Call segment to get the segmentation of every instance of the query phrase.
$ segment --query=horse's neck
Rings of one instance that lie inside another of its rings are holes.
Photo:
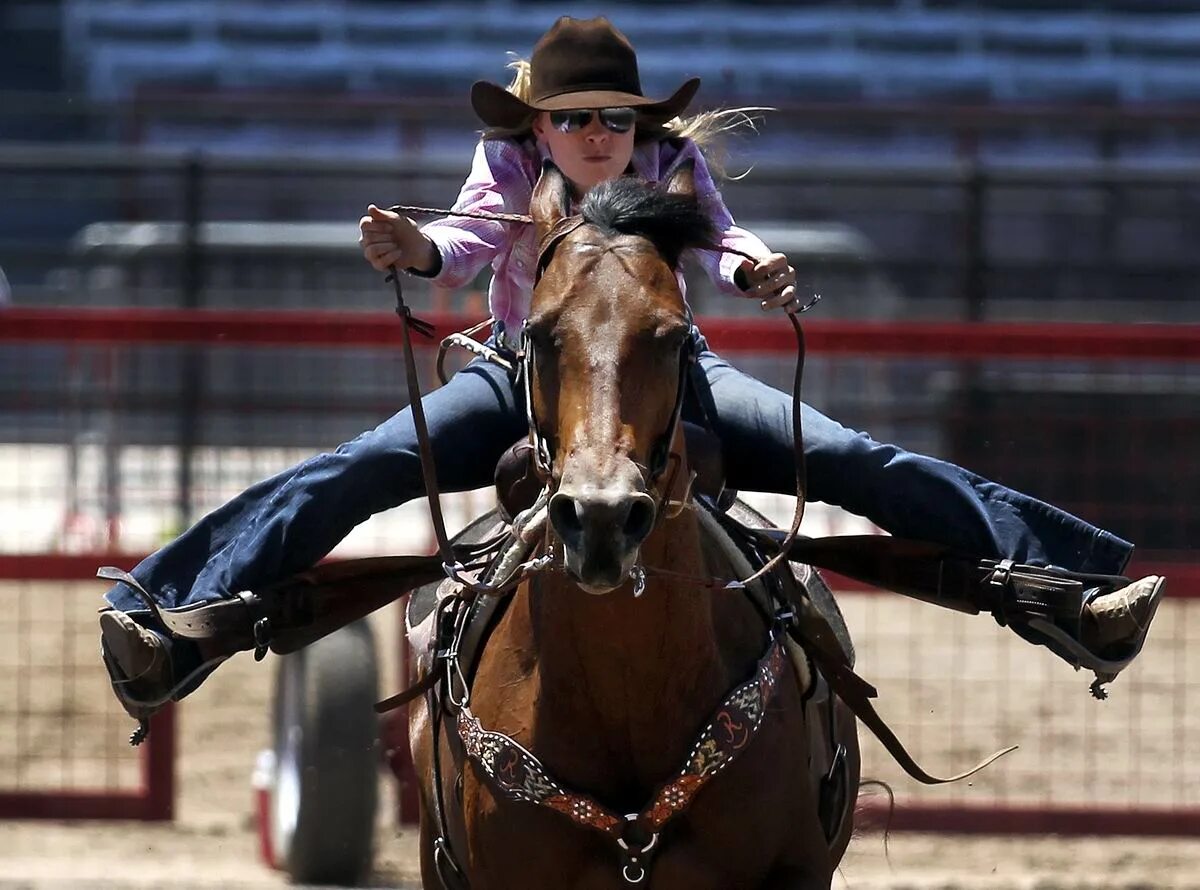
[[[733,595],[710,591],[697,583],[650,573],[643,596],[635,600],[628,585],[608,595],[595,596],[584,593],[560,575],[542,577],[521,606],[527,609],[529,642],[536,649],[539,689],[537,722],[548,726],[546,736],[561,740],[563,726],[579,727],[581,735],[567,744],[584,745],[594,739],[594,749],[580,760],[589,779],[601,784],[609,771],[657,782],[678,766],[698,730],[730,688],[740,682],[763,642],[761,624]],[[643,565],[706,580],[708,572],[698,524],[690,510],[662,525],[642,546]]]

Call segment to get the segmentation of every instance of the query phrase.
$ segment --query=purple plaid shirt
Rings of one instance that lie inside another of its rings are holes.
[[[431,279],[437,285],[453,288],[468,284],[488,261],[494,272],[489,291],[489,309],[498,323],[498,334],[513,346],[528,312],[534,280],[537,246],[533,227],[478,219],[448,217],[421,227],[440,252],[442,267]],[[477,146],[469,174],[454,205],[454,210],[481,210],[512,213],[528,213],[533,188],[538,178],[544,155],[533,141],[483,140]],[[699,148],[691,140],[647,143],[634,149],[631,166],[642,179],[655,182],[665,179],[683,160],[695,159],[695,180],[699,201],[709,209],[720,236],[720,246],[736,248],[754,256],[765,256],[771,252],[755,235],[736,226],[716,187]],[[736,254],[694,250],[689,252],[724,293],[741,294],[732,276],[744,259]]]

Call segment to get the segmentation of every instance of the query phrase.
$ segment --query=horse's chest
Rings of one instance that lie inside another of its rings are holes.
[[[778,835],[778,829],[755,817],[758,808],[753,801],[742,801],[738,807],[721,817],[719,829],[703,817],[683,819],[666,829],[647,867],[647,877],[638,885],[653,890],[724,890],[774,887],[773,876],[782,869],[794,868],[797,855]],[[484,840],[490,832],[484,827],[479,837],[488,852],[475,860],[480,875],[486,875],[486,887],[573,888],[580,890],[614,890],[631,886],[621,875],[623,864],[619,849],[612,839],[568,826],[531,825],[527,820],[514,820],[500,811],[496,815],[509,823],[492,844]],[[784,825],[794,821],[781,816]],[[823,862],[826,853],[816,850]]]
[[[754,741],[753,756],[741,758],[707,784],[684,812],[665,825],[654,852],[647,879],[639,886],[664,890],[722,890],[773,886],[769,876],[783,863],[794,864],[801,833],[794,829],[802,819],[802,801],[811,800],[805,765],[786,740],[789,733],[798,733],[784,711]],[[544,806],[510,800],[498,795],[488,780],[471,770],[465,780],[464,801],[472,858],[490,887],[628,888],[622,877],[620,850],[615,838],[585,827]],[[813,853],[817,865],[825,854],[823,842]],[[570,786],[568,777],[559,777],[560,785]]]

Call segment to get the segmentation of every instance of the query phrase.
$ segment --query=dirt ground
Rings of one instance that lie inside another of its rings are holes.
[[[1200,845],[1196,842],[1113,838],[1027,839],[896,834],[891,837],[886,855],[880,835],[863,835],[853,842],[834,887],[838,890],[1197,890],[1200,886]],[[215,819],[183,814],[175,825],[77,825],[18,822],[0,824],[0,888],[30,890],[172,888],[203,890],[265,890],[288,885],[284,875],[267,869],[256,858],[256,842],[247,811]],[[379,863],[371,887],[417,888],[413,834],[388,831],[380,840]]]
[[[880,709],[924,766],[935,772],[955,772],[996,748],[1017,742],[1023,748],[970,782],[946,789],[924,789],[898,772],[873,743],[864,742],[864,774],[888,780],[900,801],[939,797],[946,800],[1077,803],[1200,807],[1200,666],[1191,652],[1200,637],[1200,610],[1168,603],[1160,615],[1150,652],[1114,686],[1110,702],[1095,702],[1086,695],[1087,680],[1044,652],[1027,646],[987,618],[956,615],[891,597],[845,597],[847,618],[859,641],[859,670],[881,688]],[[250,778],[256,753],[270,744],[268,720],[273,667],[241,656],[222,668],[181,707],[178,814],[172,824],[0,822],[0,888],[269,888],[288,882],[259,861]],[[864,833],[853,842],[835,887],[859,890],[1200,890],[1200,841],[1122,838],[997,838],[893,832],[886,847],[879,833]],[[19,758],[17,754],[60,749],[113,761],[108,781],[125,786],[136,779],[136,760],[118,751],[129,723],[109,709],[89,620],[66,634],[22,635],[10,609],[0,621],[0,790],[79,782],[56,758]],[[375,887],[416,887],[414,839],[386,814],[380,819]],[[57,615],[84,615],[97,592],[93,584],[79,589],[78,600],[64,605],[38,584],[16,590],[17,614],[28,618],[52,607]],[[65,653],[85,668],[64,672],[35,697],[21,678]],[[376,624],[383,652],[394,651],[395,614],[384,614]],[[74,721],[69,743],[59,737],[64,713]],[[387,665],[383,680],[384,692],[394,689],[394,665]],[[43,724],[20,710],[36,700]]]

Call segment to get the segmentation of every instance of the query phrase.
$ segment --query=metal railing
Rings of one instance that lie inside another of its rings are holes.
[[[826,294],[825,314],[856,319],[1064,320],[1193,322],[1200,318],[1200,230],[1193,224],[1200,205],[1200,165],[1193,163],[1165,169],[1115,162],[1031,167],[967,160],[918,166],[863,163],[759,164],[747,178],[725,184],[725,197],[738,218],[800,229],[837,221],[871,247],[834,252],[777,245],[793,255],[804,285]],[[231,262],[200,237],[204,223],[228,219],[258,222],[341,219],[351,226],[370,201],[448,206],[454,200],[467,160],[375,162],[304,158],[239,159],[215,158],[175,151],[105,147],[0,145],[0,189],[6,200],[0,220],[0,256],[17,302],[29,305],[120,299],[151,305],[206,306],[229,285],[221,280]],[[240,296],[270,308],[370,306],[369,270],[348,237],[338,283],[316,270],[303,245],[289,256],[241,254],[239,268],[257,268],[256,293]],[[92,222],[180,222],[184,236],[173,257],[81,251],[71,237]],[[750,310],[710,297],[696,308],[713,314]],[[104,281],[141,275],[151,283],[140,287],[105,288]],[[869,269],[885,283],[867,296],[856,269]],[[49,211],[49,196],[70,194],[70,212]]]

